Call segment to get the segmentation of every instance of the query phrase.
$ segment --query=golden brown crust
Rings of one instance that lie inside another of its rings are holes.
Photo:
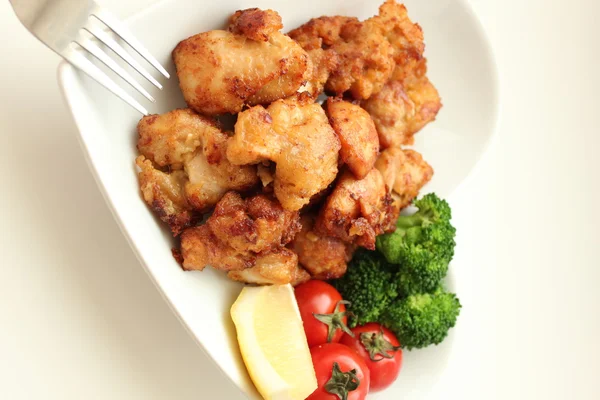
[[[434,172],[432,167],[423,159],[422,155],[413,150],[392,147],[382,152],[375,165],[382,175],[387,187],[393,190],[394,206],[398,211],[409,205],[419,192],[424,185],[431,180]]]
[[[201,116],[188,109],[178,109],[159,115],[151,115],[142,117],[137,125],[138,139],[137,147],[141,154],[161,167],[168,166],[172,169],[181,169],[186,155],[193,153],[202,143],[202,138],[220,133],[220,131],[215,120]]]
[[[437,89],[433,85],[426,76],[426,59],[424,58],[407,70],[397,67],[394,73],[393,79],[386,84],[381,91],[362,103],[363,108],[369,112],[376,126],[379,136],[380,143],[383,148],[413,144],[414,140],[413,136],[427,124],[435,119],[442,105]]]
[[[277,12],[269,9],[263,10],[256,8],[250,8],[243,10],[238,10],[230,17],[229,24],[229,31],[233,33],[243,35],[250,39],[257,41],[268,41],[270,36],[283,28],[281,17]]]
[[[341,144],[340,155],[341,159],[348,167],[357,179],[362,179],[371,171],[379,154],[379,141],[378,134],[372,119],[368,113],[359,106],[343,100],[330,97],[327,101],[327,112],[330,123],[340,140]]]
[[[276,164],[274,183],[274,194],[286,210],[297,211],[309,202],[311,197],[326,188],[337,176],[338,153],[340,148],[339,140],[331,127],[323,110],[318,104],[308,102],[302,96],[274,102],[266,109],[261,106],[257,106],[240,113],[235,128],[235,135],[229,139],[227,158],[236,165],[255,164],[270,160]]]
[[[372,169],[365,178],[358,180],[348,171],[343,172],[339,178],[334,189],[319,212],[315,226],[315,232],[336,237],[347,243],[352,243],[373,250],[375,249],[375,239],[377,235],[393,230],[397,213],[392,204],[392,198],[388,192],[381,173],[376,169]]]
[[[254,266],[246,269],[231,271],[227,274],[228,278],[245,283],[264,285],[278,284],[280,285],[290,283],[294,286],[309,280],[310,276],[303,268],[298,265],[297,255],[293,252],[286,248],[281,248],[268,253],[258,255]]]
[[[257,253],[268,251],[274,248],[281,247],[289,242],[300,229],[298,212],[285,211],[278,202],[270,199],[264,195],[257,195],[245,200],[236,192],[228,192],[217,205],[207,224],[219,239],[239,251],[251,251]]]
[[[355,17],[335,16],[324,16],[312,19],[306,23],[288,33],[289,36],[300,44],[305,50],[310,50],[320,48],[327,49],[340,39],[340,32],[343,26],[349,22],[356,22],[359,20]]]
[[[298,256],[299,263],[303,266],[314,279],[326,280],[339,278],[345,274],[347,267],[347,263],[351,258],[354,250],[354,246],[347,244],[336,238],[328,236],[321,235],[314,230],[315,216],[311,214],[306,214],[301,217],[302,230],[296,236],[289,246]]]
[[[308,54],[294,41],[280,32],[264,29],[260,33],[269,36],[267,41],[248,40],[246,36],[226,31],[216,30],[198,34],[182,41],[177,45],[172,54],[183,95],[189,107],[202,114],[211,115],[240,112],[243,106],[267,103],[289,96],[296,92],[312,73],[309,63]],[[236,20],[236,29],[248,29],[242,27],[242,14]],[[266,15],[264,19],[273,19]]]
[[[199,211],[206,211],[217,203],[228,190],[246,191],[259,183],[255,166],[236,166],[227,161],[226,152],[228,135],[220,130],[215,120],[201,116],[188,109],[177,109],[164,114],[143,117],[138,124],[138,148],[142,154],[160,166],[181,172],[178,176],[179,182],[184,188],[184,193],[187,201],[185,207]],[[179,170],[183,167],[185,172]]]
[[[267,284],[281,284],[297,282],[304,279],[306,272],[299,268],[297,255],[284,247],[300,229],[298,213],[286,211],[275,201],[264,195],[257,195],[244,200],[236,192],[229,192],[220,200],[212,214],[204,225],[185,230],[181,236],[181,245],[184,269],[202,270],[207,264],[218,270],[229,272],[228,276],[232,279],[248,283]]]
[[[185,196],[184,188],[187,177],[183,171],[174,171],[170,173],[165,173],[154,168],[152,162],[143,156],[139,156],[136,160],[136,164],[140,169],[138,176],[141,192],[145,201],[161,220],[168,224],[174,236],[176,236],[184,229],[194,222],[195,216]]]

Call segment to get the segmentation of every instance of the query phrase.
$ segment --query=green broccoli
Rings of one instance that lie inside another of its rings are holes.
[[[415,214],[408,216],[400,216],[396,224],[397,228],[395,232],[379,236],[377,240],[377,248],[391,264],[399,264],[399,271],[397,275],[398,289],[402,295],[406,296],[419,293],[430,293],[435,290],[447,273],[449,263],[453,257],[455,244],[454,238],[456,231],[450,222],[451,216],[451,210],[447,202],[439,198],[434,193],[426,195],[413,203],[419,209]]]
[[[397,300],[386,308],[379,318],[380,322],[395,333],[402,347],[410,350],[414,348],[421,348],[431,345],[441,343],[449,331],[455,324],[461,308],[459,300],[455,294],[446,292],[443,288],[438,288],[434,293],[410,295],[406,298]]]
[[[348,267],[346,274],[341,278],[332,282],[344,299],[352,303],[347,307],[352,314],[348,324],[353,327],[359,324],[376,321],[382,312],[397,296],[396,284],[393,278],[394,274],[386,260],[381,255],[373,251],[361,250],[356,252]]]

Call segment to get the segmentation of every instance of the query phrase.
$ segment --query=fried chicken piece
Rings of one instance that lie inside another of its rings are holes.
[[[280,284],[285,284],[290,283],[294,286],[309,280],[310,276],[303,268],[298,265],[298,259],[296,254],[292,251],[286,248],[281,248],[277,250],[266,254],[258,255],[254,266],[246,269],[230,271],[227,275],[230,279],[246,283],[262,285]]]
[[[137,147],[141,154],[161,167],[169,167],[173,169],[182,169],[185,157],[195,152],[204,139],[221,133],[216,123],[213,119],[201,116],[188,109],[178,109],[159,115],[151,115],[142,117],[137,125],[138,137]]]
[[[291,95],[296,92],[312,73],[308,54],[295,41],[278,31],[280,23],[275,12],[252,9],[235,12],[230,29],[234,32],[215,30],[201,33],[184,40],[177,45],[172,54],[183,95],[189,107],[202,114],[211,115],[240,112],[244,105],[266,104]],[[251,27],[252,21],[260,21],[259,25]]]
[[[376,128],[369,114],[359,106],[343,100],[329,97],[327,101],[327,112],[330,123],[340,140],[341,144],[340,157],[357,179],[361,179],[365,177],[373,167],[379,154],[379,140]]]
[[[185,169],[189,177],[189,181],[185,188],[188,199],[194,208],[205,211],[217,203],[228,190],[246,191],[258,184],[259,180],[255,166],[240,166],[234,165],[228,161],[226,154],[228,137],[226,133],[219,131],[204,139],[202,149],[198,150],[196,154],[185,163]]]
[[[392,199],[386,187],[383,177],[379,171],[373,168],[364,179],[358,180],[348,171],[343,172],[339,178],[334,189],[320,210],[315,226],[315,231],[323,235],[327,235],[336,237],[347,243],[352,243],[373,250],[375,249],[375,239],[377,235],[394,230],[394,224],[397,218],[397,211],[392,205]]]
[[[274,194],[286,210],[297,211],[309,202],[311,197],[324,189],[335,179],[338,169],[338,155],[340,148],[340,142],[330,125],[322,108],[319,104],[307,102],[306,96],[299,96],[274,102],[266,109],[260,105],[239,113],[235,129],[235,135],[229,139],[227,154],[229,161],[237,165],[256,164],[265,161],[273,161],[276,165],[274,181]]]
[[[341,63],[338,68],[332,72],[325,86],[326,91],[340,95],[346,92],[350,92],[351,96],[356,99],[367,99],[373,94],[378,93],[391,76],[395,66],[393,55],[394,51],[393,47],[386,39],[384,26],[373,18],[363,22],[351,21],[342,26],[340,33],[340,40],[334,43],[330,48],[338,54]]]
[[[393,48],[393,54],[396,65],[400,67],[406,67],[414,60],[419,61],[423,56],[425,48],[422,29],[418,24],[414,23],[409,19],[407,10],[404,4],[397,3],[395,0],[388,0],[379,7],[379,14],[372,18],[377,20],[385,30],[385,36]]]
[[[187,178],[185,172],[180,170],[167,173],[155,169],[151,161],[147,159],[142,155],[136,159],[136,164],[141,170],[138,175],[140,186],[144,200],[159,217],[163,221],[168,224],[174,236],[176,236],[184,229],[194,222],[195,217],[186,198],[184,189]]]
[[[181,252],[183,259],[183,268],[187,270],[202,270],[207,264],[218,270],[227,271],[230,278],[248,283],[267,284],[283,284],[303,281],[309,275],[298,266],[297,255],[284,247],[300,229],[299,213],[286,211],[275,201],[264,195],[257,195],[244,200],[238,193],[231,191],[220,200],[212,214],[204,225],[185,230],[181,236]]]
[[[229,23],[229,31],[235,34],[243,35],[252,40],[268,42],[270,36],[283,28],[281,17],[277,12],[269,9],[263,10],[256,8],[236,11],[230,18]]]
[[[301,228],[299,221],[299,212],[285,211],[278,202],[270,199],[264,195],[257,195],[244,200],[238,193],[230,191],[219,202],[207,223],[211,230],[220,240],[239,251],[250,251],[258,253],[282,246],[290,242]]]
[[[290,32],[289,35],[308,51],[319,49],[327,50],[338,55],[337,67],[329,72],[329,77],[326,82],[325,89],[329,92],[339,95],[349,91],[355,99],[365,99],[378,92],[390,77],[395,65],[393,57],[394,51],[391,45],[387,40],[385,27],[377,20],[373,19],[361,22],[354,18],[335,16],[316,18]],[[321,67],[322,71],[328,70]],[[324,71],[321,77],[326,75]]]
[[[328,236],[324,236],[314,231],[315,216],[311,214],[306,214],[301,217],[302,229],[294,238],[288,247],[292,249],[298,256],[298,261],[308,272],[315,279],[327,280],[339,278],[345,274],[347,268],[347,264],[350,260],[354,251],[354,246],[344,243],[340,239]]]
[[[418,194],[420,190],[433,176],[433,168],[423,159],[422,155],[413,150],[392,147],[383,151],[375,164],[375,168],[380,171],[387,186],[393,191],[392,196],[394,200],[394,207],[399,210],[409,205]]]
[[[213,233],[208,225],[202,225],[186,229],[181,235],[181,254],[183,258],[182,266],[184,270],[202,270],[207,266],[211,266],[216,269],[224,271],[240,270],[254,266],[256,262],[256,255],[252,253],[240,252],[223,242]]]
[[[362,105],[371,115],[376,125],[382,148],[394,146],[409,145],[414,143],[413,135],[420,130],[428,123],[434,120],[441,107],[441,102],[438,92],[426,76],[427,69],[426,60],[423,55],[425,49],[422,28],[410,20],[405,6],[392,0],[388,0],[380,7],[378,16],[373,17],[386,29],[385,36],[394,49],[394,59],[396,66],[390,80],[380,91],[364,101]]]
[[[335,43],[340,40],[340,33],[343,26],[349,22],[358,22],[358,19],[354,17],[338,16],[323,16],[318,18],[314,18],[297,28],[289,32],[288,35],[302,46],[305,50],[322,49],[328,49]]]
[[[185,188],[185,194],[190,207],[200,211],[205,211],[214,205],[229,190],[246,191],[258,183],[256,168],[252,166],[234,166],[227,160],[226,153],[228,135],[220,130],[216,122],[212,119],[198,115],[189,109],[177,109],[161,115],[144,116],[138,124],[138,148],[143,155],[154,161],[157,165],[175,170],[185,169],[185,175],[177,174]]]
[[[308,55],[309,53],[310,64],[312,72],[307,81],[299,90],[299,92],[305,91],[309,93],[313,98],[317,98],[324,90],[325,85],[331,73],[339,67],[340,61],[336,52],[332,50],[324,50],[320,48],[307,50]]]
[[[442,105],[440,97],[437,90],[426,76],[426,59],[422,58],[415,67],[407,71],[397,67],[394,73],[394,79],[387,83],[381,91],[362,103],[362,107],[370,114],[376,126],[382,148],[414,144],[414,134],[421,130],[425,125],[434,120]]]

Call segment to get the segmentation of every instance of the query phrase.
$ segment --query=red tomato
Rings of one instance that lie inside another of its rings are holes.
[[[298,305],[306,334],[309,348],[310,347],[329,342],[339,342],[344,332],[351,333],[346,325],[347,321],[344,303],[340,294],[334,287],[327,283],[319,280],[311,280],[295,287],[295,295]]]
[[[403,354],[398,340],[392,332],[379,324],[375,323],[369,323],[365,325],[353,328],[354,338],[349,335],[344,335],[340,343],[349,347],[358,353],[364,360],[370,372],[370,387],[371,391],[377,391],[385,389],[393,383],[398,377],[402,364]]]
[[[368,368],[360,355],[348,347],[337,343],[327,343],[311,348],[311,356],[317,379],[318,387],[306,400],[337,400],[344,398],[344,394],[347,394],[347,400],[361,400],[365,399],[369,390],[370,382],[370,374]]]

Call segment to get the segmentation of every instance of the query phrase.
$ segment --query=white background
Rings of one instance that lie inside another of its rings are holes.
[[[600,157],[599,101],[600,85],[600,2],[582,0],[556,3],[546,0],[470,0],[493,42],[501,76],[502,108],[500,131],[493,145],[466,184],[450,198],[459,234],[454,268],[460,269],[460,297],[465,307],[454,333],[456,342],[446,374],[433,391],[432,399],[600,399]],[[146,399],[239,399],[237,391],[220,375],[174,317],[131,252],[96,187],[77,142],[75,129],[59,94],[54,71],[59,60],[20,27],[6,0],[0,2],[0,139],[0,385],[0,400]],[[124,17],[157,0],[105,0],[99,2]]]

